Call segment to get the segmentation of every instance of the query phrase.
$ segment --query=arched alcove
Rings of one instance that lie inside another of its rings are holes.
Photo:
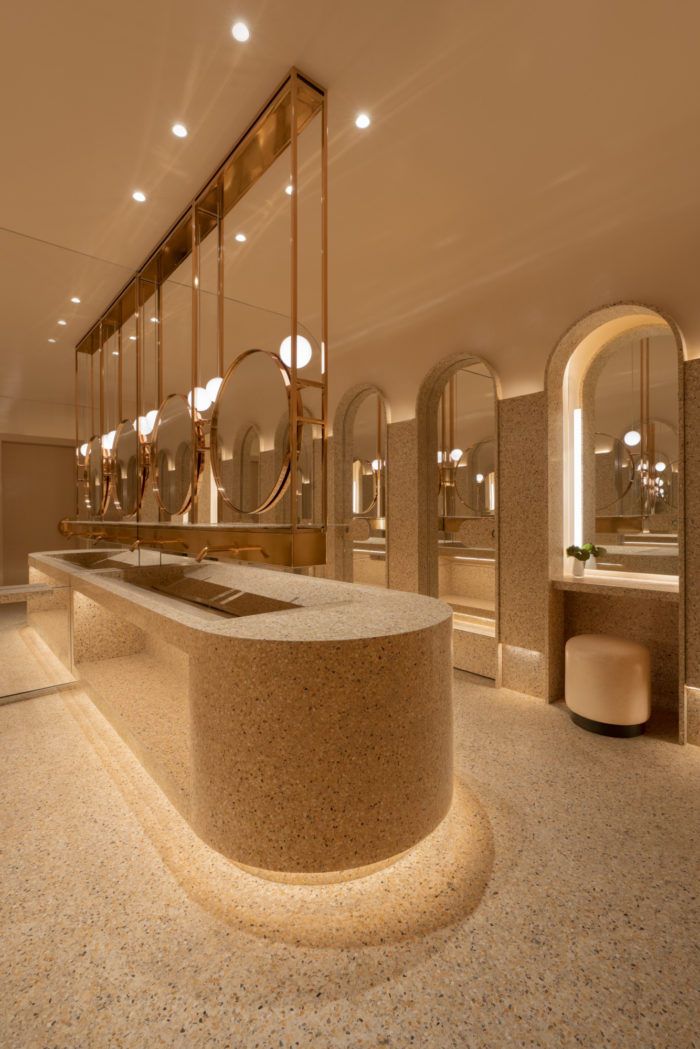
[[[470,353],[448,357],[431,370],[420,387],[416,408],[418,447],[418,535],[420,591],[447,600],[455,611],[454,658],[457,667],[488,677],[496,678],[498,602],[498,381],[487,363]]]
[[[385,498],[388,475],[390,468],[386,448],[386,428],[390,420],[389,406],[382,391],[372,384],[359,384],[349,389],[339,401],[334,420],[333,436],[334,452],[333,456],[334,472],[333,476],[335,537],[333,559],[333,574],[335,578],[351,581],[355,579],[354,558],[354,546],[371,543],[373,535],[377,540],[377,549],[371,555],[375,568],[381,561],[384,571],[383,585],[387,585],[388,571],[387,559],[388,551]],[[366,459],[372,469],[377,498],[361,513],[353,491],[353,463],[354,459]],[[380,409],[376,428],[378,440],[370,441],[372,455],[356,455],[357,436],[355,430],[358,419],[365,414],[368,407],[374,412]],[[362,582],[380,582],[379,576],[375,571],[376,579],[363,572]]]

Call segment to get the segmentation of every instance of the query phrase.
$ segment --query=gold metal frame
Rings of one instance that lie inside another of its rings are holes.
[[[97,517],[101,517],[106,511],[109,502],[110,492],[110,472],[106,465],[106,458],[100,435],[95,434],[87,440],[88,448],[85,458],[86,496],[86,504],[91,514]],[[89,478],[91,455],[91,445],[93,440],[99,440],[100,444],[100,454],[102,489],[102,498],[100,507],[96,510],[93,506],[90,497],[90,482]]]
[[[250,536],[244,541],[240,526],[209,524],[216,535],[207,545],[221,547],[230,538],[230,549],[255,546],[255,530],[266,529],[258,541],[264,543],[269,563],[289,565],[325,562],[328,473],[328,159],[327,99],[324,89],[293,67],[224,160],[131,279],[76,347],[76,448],[85,440],[79,417],[80,381],[79,355],[88,354],[94,363],[90,370],[89,414],[94,421],[91,432],[105,433],[105,343],[112,334],[119,333],[128,317],[136,318],[136,410],[138,438],[143,441],[140,421],[147,408],[145,394],[145,305],[151,301],[159,322],[163,320],[161,288],[169,276],[189,257],[192,269],[192,345],[190,390],[200,384],[199,314],[200,310],[199,245],[208,234],[217,231],[218,374],[224,376],[223,295],[224,250],[223,219],[282,154],[289,149],[291,193],[289,197],[291,366],[289,370],[289,476],[284,489],[254,513],[265,513],[273,507],[287,487],[295,494],[298,486],[299,455],[306,426],[321,429],[320,521],[312,526],[302,524],[297,496],[291,497],[291,518],[288,526],[250,525]],[[320,292],[320,379],[302,378],[297,367],[299,268],[298,189],[298,137],[316,115],[320,115]],[[199,508],[197,484],[205,450],[201,442],[201,422],[192,411],[193,445],[200,451],[194,456],[190,501],[180,512],[189,511],[188,527],[198,526]],[[142,522],[143,498],[136,513],[140,541],[157,546],[160,541],[152,528],[166,525],[152,462],[149,477],[160,507],[159,522]],[[155,404],[163,406],[163,366],[166,349],[159,326],[156,330],[157,386]],[[307,417],[302,398],[305,389],[320,391],[319,417]],[[122,418],[123,367],[120,353],[118,401],[120,410],[114,422]],[[105,521],[101,531],[116,537],[115,526]],[[79,520],[75,520],[76,534],[85,534]],[[99,397],[95,390],[95,372],[99,371]],[[77,489],[80,494],[80,473],[77,469]],[[78,493],[77,518],[82,513]],[[310,549],[317,560],[307,561]]]
[[[289,370],[279,356],[268,351],[260,349],[250,349],[242,353],[235,359],[227,370],[216,397],[211,420],[210,439],[210,461],[217,489],[223,500],[236,512],[248,515],[263,513],[270,509],[280,501],[289,485],[291,473],[291,448],[287,448],[280,471],[267,498],[254,510],[243,510],[235,504],[228,494],[224,483],[220,475],[219,438],[219,407],[224,390],[233,377],[236,370],[244,360],[254,354],[260,353],[270,357],[277,366],[286,391],[288,414],[290,410],[290,379]]]
[[[192,504],[203,466],[204,456],[204,439],[200,423],[196,418],[194,407],[190,408],[184,395],[176,393],[165,398],[158,411],[150,443],[153,472],[153,490],[159,506],[169,517],[178,516],[187,512]],[[193,431],[191,443],[193,466],[193,473],[185,500],[178,510],[174,510],[166,507],[161,497],[161,490],[158,463],[158,432],[161,424],[163,411],[167,404],[175,400],[181,400],[193,423]]]

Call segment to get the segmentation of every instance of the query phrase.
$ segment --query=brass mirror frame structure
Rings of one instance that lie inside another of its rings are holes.
[[[370,467],[369,473],[372,475],[373,481],[372,499],[367,507],[358,511],[353,510],[353,518],[364,518],[373,510],[377,503],[379,492],[379,471],[374,469],[370,461],[357,457],[352,460],[352,466],[354,467],[355,463],[366,464]],[[369,476],[363,472],[363,476]]]
[[[256,354],[262,354],[271,359],[278,369],[286,391],[287,401],[287,409],[291,419],[290,402],[291,379],[289,370],[277,354],[258,348],[252,348],[240,354],[228,368],[217,393],[212,412],[210,434],[210,452],[212,472],[218,492],[229,507],[239,514],[252,515],[265,512],[273,507],[280,501],[291,480],[291,449],[287,441],[283,459],[278,475],[267,497],[254,509],[246,510],[237,506],[227,490],[220,471],[219,412],[224,391],[234,378],[236,371],[245,360]],[[298,440],[298,454],[301,454],[301,441]]]
[[[290,161],[284,175],[293,191],[284,197],[289,218],[289,332],[291,339],[289,411],[289,486],[295,493],[299,486],[300,448],[307,431],[319,432],[321,457],[320,490],[312,523],[302,521],[299,500],[293,499],[288,524],[253,522],[245,526],[264,545],[267,563],[287,566],[325,564],[328,492],[328,135],[326,90],[293,67],[215,170],[117,296],[76,345],[75,365],[76,449],[85,441],[88,433],[104,434],[132,411],[131,404],[125,411],[124,398],[135,395],[134,413],[139,440],[144,441],[142,418],[163,402],[165,363],[171,343],[163,335],[163,289],[170,276],[183,264],[191,268],[191,369],[186,381],[190,391],[202,385],[203,352],[200,321],[203,309],[199,249],[208,236],[217,241],[216,310],[216,374],[223,377],[226,365],[224,339],[224,272],[228,250],[224,236],[224,219],[281,156]],[[298,367],[298,340],[303,329],[300,320],[300,287],[304,279],[300,256],[300,244],[317,245],[320,317],[314,337],[319,349],[319,373],[305,376]],[[308,126],[318,133],[318,189],[319,229],[313,240],[303,237],[299,199],[302,195],[299,138]],[[221,503],[212,507],[210,518],[201,521],[197,485],[200,456],[195,454],[187,524],[176,523],[180,544],[189,549],[200,540],[193,530],[219,536],[233,547],[243,533],[242,522],[229,524],[220,520]],[[144,498],[132,524],[142,542],[155,546],[175,526],[159,513],[160,520],[146,519]],[[108,340],[116,335],[120,348],[128,325],[135,355],[135,368],[120,359],[116,375],[106,360]],[[76,463],[76,517],[63,523],[77,535],[87,535],[82,493],[83,473]],[[308,390],[316,394],[314,411],[305,411],[301,393]],[[116,534],[117,522],[103,522],[107,539]],[[151,460],[147,484],[154,484],[154,465]],[[149,321],[153,315],[158,323],[152,339]],[[193,440],[199,421],[193,414]]]
[[[188,404],[187,397],[178,393],[174,393],[165,398],[160,407],[156,418],[150,443],[151,451],[151,460],[153,468],[153,490],[160,509],[170,517],[178,516],[187,512],[192,504],[194,493],[198,484],[204,461],[204,439],[201,423],[193,417],[197,414]],[[193,422],[191,442],[193,466],[193,471],[185,499],[177,511],[166,507],[161,496],[161,488],[158,464],[158,453],[157,438],[162,419],[162,414],[167,405],[176,400],[181,401]]]
[[[89,512],[96,517],[102,517],[106,511],[108,505],[110,492],[110,470],[106,468],[105,453],[100,435],[95,434],[87,441],[88,447],[86,454],[84,466],[86,482],[86,502]],[[98,509],[93,507],[91,498],[90,467],[92,452],[91,446],[93,441],[99,441],[102,493],[101,503]]]
[[[149,472],[149,466],[147,448],[132,421],[123,419],[116,429],[111,458],[111,472],[114,476],[112,487],[112,502],[115,508],[121,515],[123,519],[131,519],[137,515],[141,505]],[[119,498],[119,486],[117,481],[118,459],[117,453],[123,428],[127,425],[131,427],[137,442],[137,481],[136,504],[133,510],[127,512],[121,505]]]
[[[621,494],[615,499],[601,507],[595,506],[595,511],[596,515],[622,501],[630,490],[633,484],[635,476],[635,469],[634,458],[629,448],[625,445],[623,441],[613,435],[597,430],[594,434],[594,439],[599,436],[608,437],[615,443],[620,444],[624,450],[628,458],[630,466],[630,477],[627,486]]]

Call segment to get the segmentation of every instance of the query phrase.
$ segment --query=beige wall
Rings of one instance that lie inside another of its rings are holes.
[[[60,548],[67,545],[57,530],[58,521],[65,516],[73,516],[75,507],[74,476],[74,454],[72,444],[36,439],[0,436],[0,579],[3,585],[28,582],[27,554],[32,551]]]

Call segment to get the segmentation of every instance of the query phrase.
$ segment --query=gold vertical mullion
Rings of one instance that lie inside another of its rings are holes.
[[[322,230],[321,257],[321,306],[322,310],[321,325],[322,353],[322,399],[321,412],[323,420],[322,445],[322,518],[321,525],[326,530],[328,519],[328,367],[329,363],[328,330],[328,156],[328,128],[327,97],[324,92],[321,111],[322,126],[321,137],[321,226]]]
[[[291,302],[290,318],[291,332],[291,373],[290,396],[290,517],[291,529],[293,533],[297,530],[298,516],[297,484],[298,466],[298,398],[297,355],[298,289],[298,147],[297,124],[297,96],[298,84],[296,70],[291,77],[290,171],[292,190],[290,197],[290,278]]]
[[[199,285],[200,278],[199,269],[199,242],[197,224],[197,212],[196,203],[192,204],[190,225],[192,274],[192,324],[191,337],[192,341],[191,376],[192,403],[190,407],[192,430],[192,466],[191,497],[189,515],[189,523],[196,523],[198,505],[197,481],[198,473],[197,467],[198,451],[195,400],[195,390],[198,385],[199,297],[200,290]]]
[[[137,505],[135,519],[137,526],[141,518],[142,490],[141,479],[141,473],[145,466],[143,459],[144,453],[141,438],[142,394],[141,373],[141,344],[142,312],[141,301],[142,295],[141,278],[137,275],[135,282],[135,314],[136,332],[135,355],[136,381],[136,422],[137,444],[137,472],[138,484]],[[138,539],[138,529],[136,536]]]

